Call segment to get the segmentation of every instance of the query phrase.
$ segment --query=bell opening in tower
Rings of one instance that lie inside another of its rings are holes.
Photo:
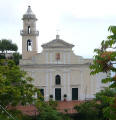
[[[28,26],[28,34],[30,34],[30,26]]]
[[[27,40],[27,51],[32,51],[32,40],[28,39],[30,40]]]

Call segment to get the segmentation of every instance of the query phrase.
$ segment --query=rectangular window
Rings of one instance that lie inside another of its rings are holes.
[[[55,100],[60,101],[61,101],[61,88],[55,88]]]
[[[78,88],[72,88],[72,100],[78,100]]]

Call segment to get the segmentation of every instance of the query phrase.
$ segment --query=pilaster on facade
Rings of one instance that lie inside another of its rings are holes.
[[[48,101],[49,99],[49,97],[48,86],[49,88],[48,84],[49,86],[48,81],[48,72],[46,72],[46,88],[45,92],[46,90],[45,95],[45,101]]]

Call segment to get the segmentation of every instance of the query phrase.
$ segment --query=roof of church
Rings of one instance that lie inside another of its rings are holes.
[[[74,47],[74,45],[66,42],[58,37],[60,36],[58,35],[56,35],[56,39],[53,40],[49,42],[42,45],[43,48],[70,48]]]
[[[23,16],[23,19],[36,19],[36,17],[34,13],[32,11],[31,6],[28,6],[28,8],[26,12]]]

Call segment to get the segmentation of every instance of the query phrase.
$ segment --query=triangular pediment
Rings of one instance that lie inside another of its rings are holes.
[[[64,41],[64,40],[59,39],[55,39],[47,43],[42,45],[43,48],[71,48],[75,46],[71,44]]]

